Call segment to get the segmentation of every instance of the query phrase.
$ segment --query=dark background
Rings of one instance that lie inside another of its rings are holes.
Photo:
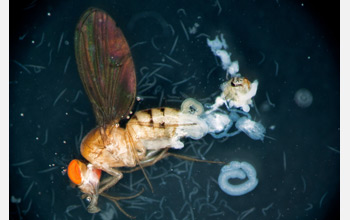
[[[156,97],[143,100],[135,105],[135,110],[158,106],[162,90],[164,95],[162,106],[179,107],[182,102],[173,102],[169,95],[183,97],[180,92],[202,101],[217,91],[226,76],[219,66],[209,77],[208,72],[218,65],[204,39],[191,34],[189,42],[184,35],[179,20],[188,28],[196,22],[200,24],[199,33],[206,33],[211,39],[223,32],[233,59],[239,60],[241,73],[250,79],[259,79],[259,87],[255,99],[260,115],[252,108],[251,115],[266,127],[277,125],[275,130],[267,129],[267,135],[277,140],[267,139],[263,142],[253,141],[242,133],[223,142],[217,139],[205,159],[226,161],[237,160],[250,162],[257,169],[259,184],[255,190],[241,197],[229,197],[210,178],[217,179],[221,166],[194,163],[191,177],[187,179],[188,171],[182,174],[176,164],[183,162],[173,158],[167,159],[146,170],[155,176],[165,170],[180,177],[186,193],[186,199],[182,198],[178,178],[173,176],[164,179],[156,178],[151,181],[156,192],[152,194],[146,184],[143,196],[159,201],[139,206],[145,210],[132,208],[124,201],[119,202],[125,210],[139,219],[152,216],[155,211],[161,211],[159,202],[163,199],[165,218],[172,218],[171,209],[179,219],[185,218],[186,212],[179,212],[185,201],[191,204],[196,219],[233,219],[243,215],[245,210],[256,209],[244,219],[281,219],[339,219],[339,154],[326,146],[339,150],[339,57],[340,43],[339,2],[299,1],[220,1],[222,11],[218,16],[218,8],[213,6],[215,2],[189,1],[88,1],[37,1],[10,2],[10,156],[10,185],[9,200],[12,196],[23,199],[17,204],[10,202],[10,219],[109,219],[113,214],[113,205],[106,200],[100,199],[101,213],[93,216],[86,211],[78,189],[71,188],[64,170],[71,159],[81,157],[78,150],[80,131],[84,135],[95,126],[90,104],[83,90],[76,68],[73,44],[74,28],[81,14],[90,6],[98,7],[108,12],[122,29],[130,46],[140,42],[148,42],[132,49],[138,80],[142,78],[140,70],[144,65],[153,70],[158,67],[153,64],[162,62],[163,54],[168,54],[177,35],[178,45],[172,56],[185,65],[179,66],[168,61],[175,68],[165,68],[160,73],[175,82],[194,77],[173,94],[171,85],[160,79],[155,87],[139,95]],[[115,195],[128,195],[136,193],[140,188],[128,191],[124,186],[143,178],[142,173],[136,172],[123,178],[120,183],[109,192]],[[313,105],[304,109],[297,106],[293,100],[295,92],[301,88],[307,88],[313,95]],[[189,148],[190,142],[186,140],[184,149],[177,153],[197,157],[214,139],[208,136],[201,140],[192,142],[200,144],[195,148]],[[207,187],[211,201],[218,195],[217,200],[212,203],[217,209],[204,208],[200,211],[194,200],[208,196]],[[175,37],[156,17],[144,15],[150,11],[159,15],[175,29]],[[263,112],[263,106],[266,101],[266,91],[275,107]],[[199,192],[189,201],[188,196],[198,186]],[[283,152],[287,159],[287,170],[283,170]],[[265,217],[261,210],[272,203]],[[279,71],[276,77],[274,60],[279,63]],[[229,210],[224,206],[224,199],[236,213]],[[187,16],[177,11],[181,8],[185,9]],[[41,172],[50,167],[58,167],[48,172]],[[15,164],[30,160],[25,166]],[[152,46],[152,37],[159,50]],[[126,218],[118,209],[119,218]],[[260,64],[262,52],[266,59]],[[63,32],[61,47],[57,48]],[[312,210],[306,210],[309,204],[313,205]],[[322,207],[319,202],[325,194]],[[29,72],[17,64],[25,65]],[[306,184],[306,191],[303,186],[302,177]],[[37,70],[30,65],[41,66]],[[44,35],[42,46],[38,45]],[[80,90],[82,94],[74,101]]]

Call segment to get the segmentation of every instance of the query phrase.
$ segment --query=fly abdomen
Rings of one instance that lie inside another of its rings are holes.
[[[134,138],[146,140],[147,139],[172,138],[175,134],[175,131],[178,126],[179,119],[179,115],[180,111],[176,109],[164,107],[156,108],[148,109],[136,112],[127,124],[127,129]]]

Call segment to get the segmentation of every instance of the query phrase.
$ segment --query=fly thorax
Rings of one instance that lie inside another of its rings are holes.
[[[105,145],[106,143],[105,147],[108,151],[112,151],[116,148],[118,148],[119,144],[119,143],[118,139],[113,137],[112,135],[108,140],[107,144],[106,142]]]

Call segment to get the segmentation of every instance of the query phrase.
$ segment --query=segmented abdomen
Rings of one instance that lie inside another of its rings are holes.
[[[148,109],[136,112],[127,124],[126,130],[135,138],[146,140],[155,139],[170,138],[175,135],[175,131],[178,126],[179,120],[179,115],[180,111],[176,109],[164,107],[156,108]]]

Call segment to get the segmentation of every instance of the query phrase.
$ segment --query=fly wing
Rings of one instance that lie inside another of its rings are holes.
[[[136,93],[136,78],[133,60],[130,51],[128,44],[121,30],[116,25],[115,21],[104,11],[94,8],[90,8],[81,17],[76,29],[75,36],[75,52],[78,69],[81,80],[92,105],[93,109],[98,125],[102,126],[114,121],[118,122],[123,117],[128,115],[133,106]]]

